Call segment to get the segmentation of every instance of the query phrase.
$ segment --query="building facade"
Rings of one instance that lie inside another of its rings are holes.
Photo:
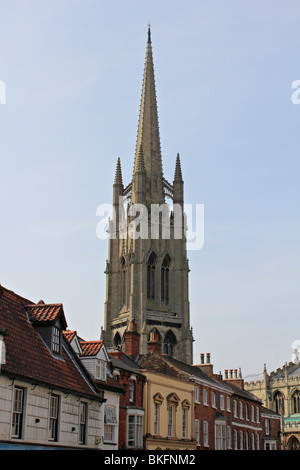
[[[262,376],[259,380],[247,382],[244,387],[262,400],[264,406],[272,410],[281,416],[281,445],[283,449],[293,450],[300,449],[300,366],[297,351],[295,352],[293,361],[287,363],[282,367],[268,374],[267,369],[265,364]]]
[[[116,377],[112,374],[111,367],[111,360],[103,341],[99,340],[85,341],[77,337],[76,331],[65,331],[64,334],[95,383],[96,387],[101,390],[104,398],[103,409],[103,433],[97,437],[101,444],[102,450],[118,450],[119,446],[119,408],[120,398],[125,394],[126,390],[118,381]]]
[[[151,331],[155,330],[159,332],[162,353],[166,353],[189,363],[192,363],[192,331],[190,324],[188,285],[189,266],[186,251],[186,226],[183,211],[184,198],[183,191],[183,182],[179,154],[176,159],[173,183],[168,182],[163,173],[156,96],[151,37],[149,27],[143,82],[133,174],[132,181],[125,187],[123,183],[120,160],[118,159],[113,191],[113,217],[109,225],[109,251],[106,269],[106,285],[105,322],[102,337],[107,347],[122,347],[128,321],[135,320],[140,337],[140,353],[145,355]],[[168,199],[173,207],[167,204]]]
[[[98,439],[103,433],[103,392],[97,388],[89,374],[65,339],[62,332],[66,325],[62,304],[48,305],[41,301],[36,305],[0,285],[0,332],[1,358],[0,381],[0,449],[99,449],[103,443]]]

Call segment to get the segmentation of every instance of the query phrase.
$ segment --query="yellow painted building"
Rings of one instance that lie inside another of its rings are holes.
[[[194,436],[194,388],[193,384],[186,380],[180,378],[172,377],[163,373],[154,372],[143,369],[142,372],[147,378],[144,390],[144,406],[145,410],[144,431],[144,443],[147,450],[196,450],[197,446]]]

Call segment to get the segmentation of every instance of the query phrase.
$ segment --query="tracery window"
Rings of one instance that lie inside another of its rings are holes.
[[[292,410],[293,414],[297,413],[298,415],[300,412],[300,391],[298,390],[297,390],[293,393],[292,398]]]
[[[126,303],[126,265],[124,257],[122,257],[121,260],[121,285],[122,293],[121,291],[122,299],[122,304],[125,305]]]
[[[168,305],[169,301],[169,273],[170,263],[171,261],[169,255],[167,254],[164,259],[161,268],[161,301],[167,305]]]
[[[155,299],[155,274],[156,256],[153,252],[148,259],[147,270],[147,297],[150,301]]]
[[[174,334],[170,329],[166,334],[164,341],[163,349],[163,353],[171,357],[174,355],[174,350],[177,343],[177,342],[176,338]]]
[[[284,414],[284,398],[281,392],[278,391],[274,394],[273,399],[274,407],[274,411],[279,414]]]

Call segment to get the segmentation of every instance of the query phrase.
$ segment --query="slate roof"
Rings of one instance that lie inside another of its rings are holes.
[[[6,363],[1,365],[1,373],[7,374],[12,377],[20,378],[32,382],[97,399],[99,398],[91,378],[68,343],[62,339],[63,344],[61,357],[55,357],[50,351],[35,328],[36,320],[40,326],[42,322],[54,321],[58,314],[62,315],[62,304],[54,308],[35,304],[28,300],[1,286],[0,287],[0,328],[4,328],[6,332],[5,340],[6,350]]]
[[[122,351],[118,351],[119,357],[115,357],[113,354],[113,351],[108,349],[108,352],[113,368],[117,368],[123,370],[136,374],[143,375],[141,371],[141,366],[134,361],[127,355],[123,352]]]
[[[183,380],[189,380],[190,375],[198,378],[205,381],[212,386],[217,387],[227,388],[225,384],[211,377],[204,372],[199,367],[188,364],[167,356],[165,355],[161,355],[155,351],[151,351],[140,358],[138,362],[141,367],[146,369],[150,371],[155,371],[166,375]]]
[[[235,395],[237,395],[248,400],[255,401],[255,402],[262,403],[262,401],[257,397],[251,393],[244,389],[240,387],[234,383],[229,380],[226,380],[226,386],[230,387]]]

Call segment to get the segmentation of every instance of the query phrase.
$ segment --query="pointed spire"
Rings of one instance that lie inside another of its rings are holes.
[[[123,188],[123,182],[122,178],[121,165],[120,158],[118,157],[116,169],[115,178],[114,184],[117,184],[122,186]]]
[[[182,176],[181,165],[180,160],[179,153],[177,153],[176,163],[175,167],[175,171],[174,180],[178,180],[182,181]]]
[[[151,43],[151,35],[150,24],[150,20],[148,23],[148,43]]]
[[[141,146],[143,150],[144,164],[146,175],[147,199],[149,203],[164,203],[163,182],[163,177],[161,153],[158,117],[156,95],[154,71],[152,52],[150,25],[148,27],[148,37],[144,70],[142,93],[141,98],[135,158],[134,173],[137,168]]]

